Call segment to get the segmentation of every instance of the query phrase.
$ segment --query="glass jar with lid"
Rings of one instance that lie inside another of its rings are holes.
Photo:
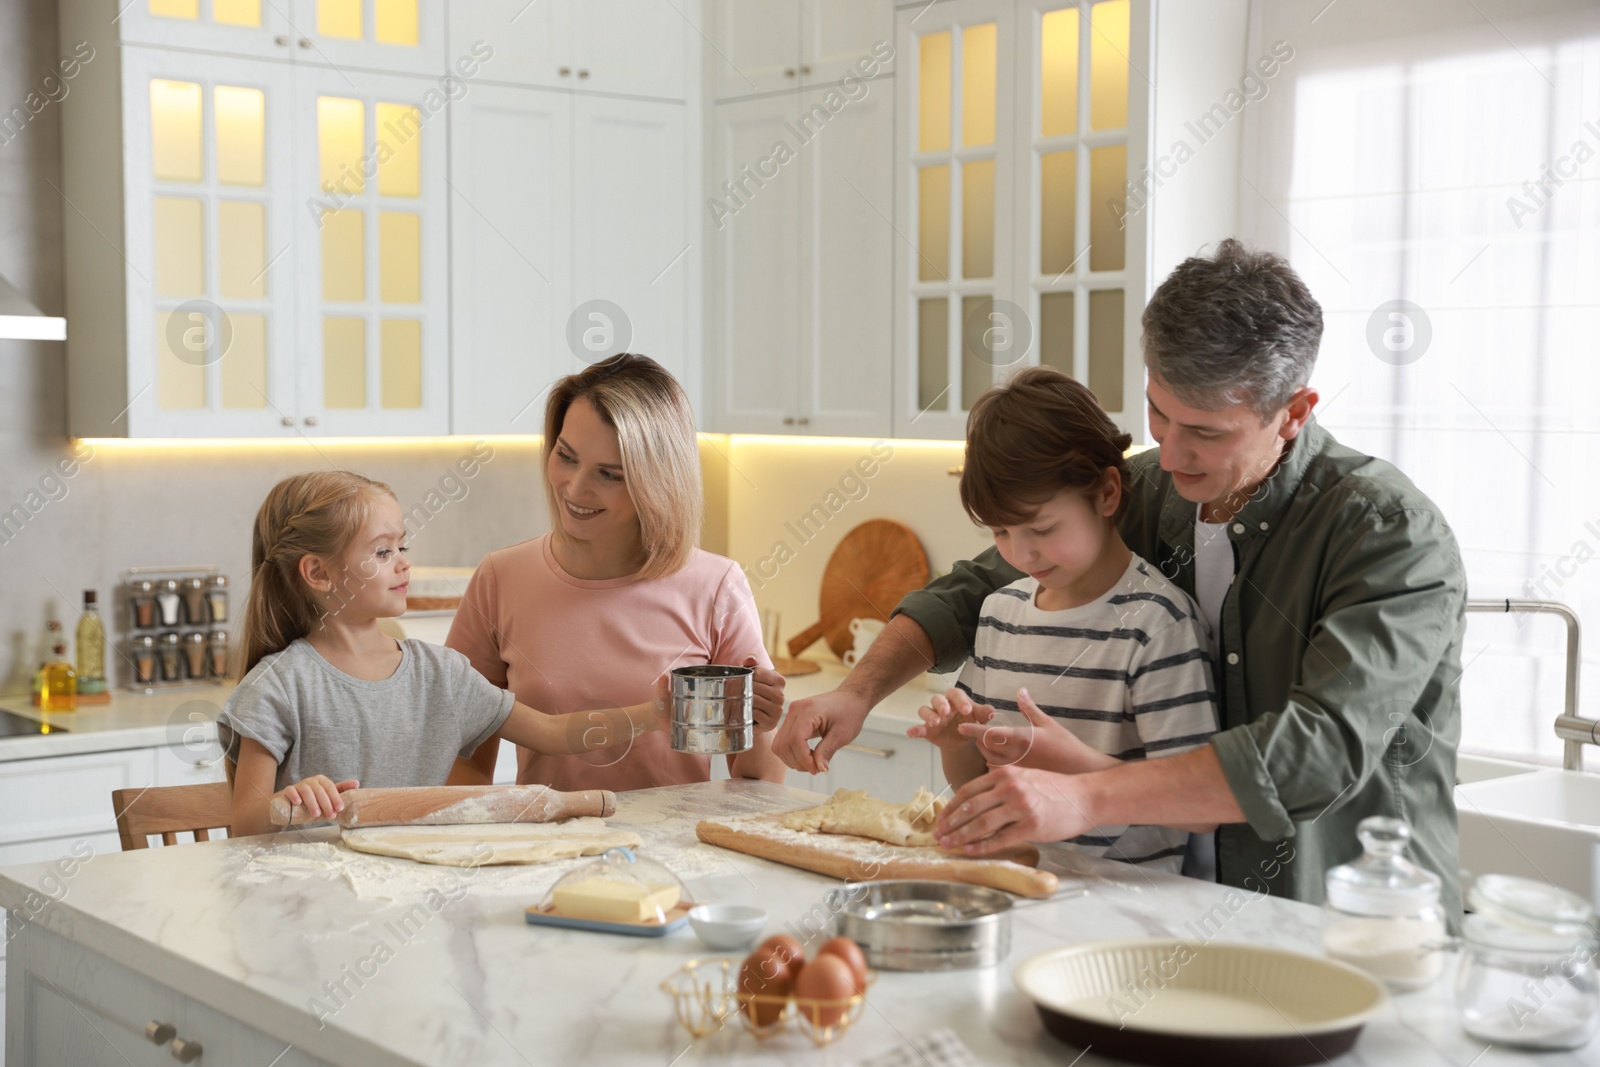
[[[1356,830],[1365,854],[1352,863],[1331,868],[1326,875],[1326,895],[1323,913],[1323,946],[1327,956],[1358,967],[1384,983],[1392,991],[1403,992],[1424,988],[1439,977],[1449,939],[1440,898],[1441,878],[1407,860],[1403,854],[1412,834],[1409,825],[1401,819],[1378,816],[1363,819]]]
[[[1463,951],[1456,984],[1456,1000],[1463,1028],[1473,1037],[1497,1045],[1541,1050],[1574,1049],[1588,1043],[1600,1025],[1600,993],[1595,970],[1596,941],[1595,912],[1589,902],[1572,892],[1529,879],[1491,873],[1478,879],[1467,896],[1470,910],[1464,925]]]

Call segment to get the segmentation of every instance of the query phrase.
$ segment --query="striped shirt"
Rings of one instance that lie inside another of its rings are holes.
[[[1066,610],[1046,611],[1035,605],[1038,582],[1029,576],[993,592],[984,600],[972,655],[956,684],[976,700],[1018,719],[1017,690],[1026,687],[1035,703],[1094,749],[1122,760],[1164,757],[1198,748],[1217,728],[1208,630],[1190,597],[1135,554],[1122,578],[1099,600]],[[1185,831],[1157,826],[1102,826],[1067,843],[1080,851],[1179,873],[1188,835]]]

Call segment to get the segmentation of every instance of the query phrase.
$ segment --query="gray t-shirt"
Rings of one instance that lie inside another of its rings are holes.
[[[257,741],[279,761],[275,790],[319,773],[335,781],[356,778],[362,787],[436,786],[445,784],[456,756],[468,757],[502,725],[516,701],[513,694],[492,684],[474,669],[462,653],[414,638],[399,642],[403,659],[393,675],[381,681],[360,680],[331,665],[302,637],[278,653],[264,657],[231,693],[216,723],[229,760],[237,762],[241,736]]]

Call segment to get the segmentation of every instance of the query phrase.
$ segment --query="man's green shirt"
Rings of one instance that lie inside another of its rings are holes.
[[[1219,828],[1217,864],[1220,883],[1316,903],[1323,900],[1325,871],[1361,855],[1355,826],[1371,814],[1400,817],[1414,828],[1408,856],[1443,879],[1442,901],[1454,929],[1461,913],[1457,819],[1453,795],[1460,724],[1459,696],[1466,582],[1457,542],[1439,509],[1396,467],[1341,445],[1317,424],[1309,424],[1227,528],[1237,568],[1221,610],[1220,633],[1213,635],[1221,730],[1210,740],[1247,822]],[[1195,504],[1180,497],[1153,449],[1131,459],[1130,501],[1119,528],[1128,546],[1193,596]],[[990,549],[904,599],[897,608],[922,626],[934,645],[940,671],[955,670],[971,651],[983,598],[1022,576]]]

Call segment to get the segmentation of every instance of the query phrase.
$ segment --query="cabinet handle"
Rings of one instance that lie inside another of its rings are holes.
[[[791,78],[795,77],[797,72],[794,68],[786,68],[784,71],[784,75]]]
[[[191,1063],[199,1059],[203,1054],[203,1048],[199,1042],[176,1037],[171,1044],[171,1055],[181,1063]]]
[[[589,78],[590,74],[589,70],[585,69],[579,69],[577,75],[579,79],[585,79]]]
[[[895,749],[878,748],[858,745],[851,743],[843,746],[844,751],[851,751],[886,760],[892,758],[895,754]]]
[[[306,426],[316,426],[318,423],[318,417],[314,415],[310,415],[305,417],[303,421]]]
[[[292,428],[295,424],[294,419],[290,416],[283,416],[281,420],[283,426]]]
[[[312,46],[312,42],[309,38],[304,37],[300,38],[298,43],[300,48],[305,49],[310,49]]]
[[[797,421],[799,425],[804,426],[809,426],[809,417],[800,417]]]
[[[811,67],[808,65],[801,65],[799,70],[802,75],[809,75],[811,72]]]
[[[286,35],[276,35],[273,42],[278,46],[283,47],[287,47],[290,42],[290,38]]]
[[[558,69],[558,75],[562,77],[567,77],[571,75],[571,67],[563,66]]]
[[[785,416],[782,421],[783,425],[794,425],[795,421],[794,417],[790,416]]]
[[[158,1046],[171,1042],[176,1035],[175,1027],[171,1024],[152,1020],[147,1023],[144,1033],[147,1040]]]

